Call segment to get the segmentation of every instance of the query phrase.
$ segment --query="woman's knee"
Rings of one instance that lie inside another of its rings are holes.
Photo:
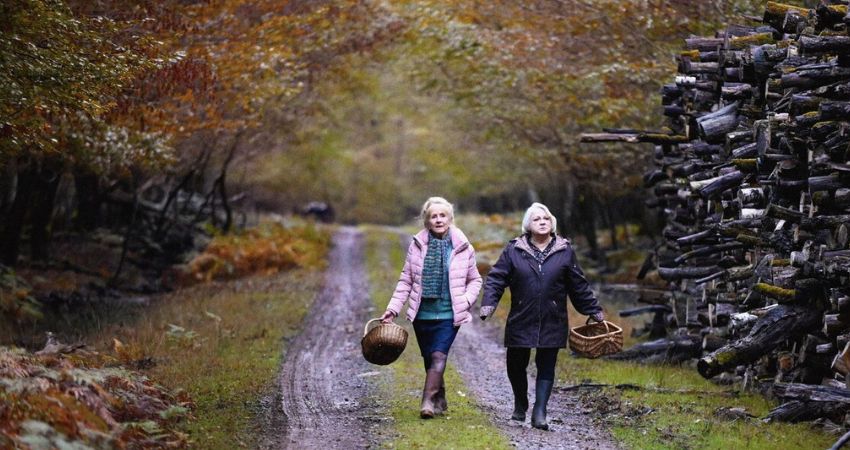
[[[554,377],[558,350],[557,348],[553,349],[546,348],[544,349],[537,349],[535,359],[538,374],[537,378],[541,380],[546,380],[553,381]]]
[[[444,371],[446,366],[447,358],[447,354],[440,352],[433,352],[430,356],[431,362],[430,369],[433,370]]]

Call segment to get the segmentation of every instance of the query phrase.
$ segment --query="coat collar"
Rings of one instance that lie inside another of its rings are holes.
[[[465,235],[460,229],[454,226],[450,226],[449,231],[452,242],[452,246],[457,252],[463,247],[469,244],[468,238]],[[412,239],[421,247],[427,247],[430,235],[428,229],[421,229]]]
[[[533,256],[534,254],[526,238],[526,235],[522,235],[513,239],[512,242],[514,242],[516,248],[526,252]],[[570,245],[570,241],[568,239],[555,235],[555,243],[550,253],[550,255],[565,249]]]

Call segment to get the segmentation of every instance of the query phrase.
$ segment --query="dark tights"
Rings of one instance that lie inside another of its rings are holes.
[[[440,372],[444,372],[446,366],[447,356],[445,353],[439,352],[433,352],[427,357],[423,357],[423,362],[426,370],[435,370]]]
[[[509,379],[512,385],[518,388],[524,393],[527,388],[526,369],[530,359],[530,348],[507,347],[507,371]],[[535,361],[537,369],[537,380],[543,380],[554,381],[555,368],[559,348],[536,348]]]

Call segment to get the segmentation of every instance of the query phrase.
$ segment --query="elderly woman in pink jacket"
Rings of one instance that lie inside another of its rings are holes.
[[[407,317],[412,322],[426,371],[426,376],[420,408],[420,417],[426,419],[442,413],[447,409],[444,380],[443,376],[449,351],[461,324],[471,321],[470,307],[475,303],[482,284],[482,279],[477,269],[474,250],[464,233],[453,225],[453,206],[442,197],[431,197],[423,205],[421,215],[425,228],[413,236],[397,286],[382,318],[382,322],[391,322],[399,315],[404,304],[408,302]]]

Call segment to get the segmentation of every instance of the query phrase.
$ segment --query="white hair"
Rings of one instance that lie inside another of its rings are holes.
[[[533,215],[537,211],[541,212],[550,218],[552,225],[552,232],[556,234],[557,226],[557,220],[555,217],[546,206],[535,201],[526,211],[522,221],[522,228],[521,230],[523,234],[531,232],[530,228]]]
[[[454,216],[453,205],[445,199],[441,197],[431,197],[426,200],[422,207],[421,216],[425,228],[429,228],[429,220],[431,209],[435,206],[441,206],[447,210],[449,218],[449,223],[453,223]]]

